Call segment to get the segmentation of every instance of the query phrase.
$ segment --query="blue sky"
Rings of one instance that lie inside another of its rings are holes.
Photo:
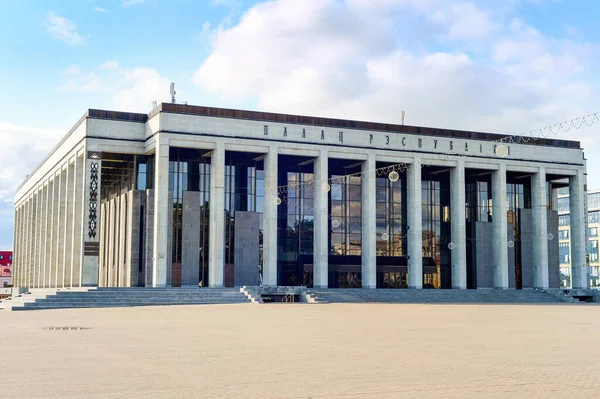
[[[595,27],[600,16],[600,2],[592,0],[464,0],[281,0],[267,1],[217,0],[197,1],[171,0],[5,0],[0,18],[0,77],[0,144],[7,154],[0,159],[0,248],[12,247],[12,202],[15,189],[25,176],[89,107],[148,113],[153,100],[165,101],[169,99],[168,84],[176,81],[178,100],[196,104],[244,108],[335,117],[397,122],[402,109],[407,111],[407,124],[502,132],[515,134],[600,110],[599,81],[600,30]],[[565,133],[560,137],[582,140],[591,171],[599,167],[598,127]],[[589,187],[600,188],[600,179],[590,173]]]

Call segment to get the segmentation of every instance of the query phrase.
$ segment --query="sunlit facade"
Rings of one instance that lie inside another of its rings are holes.
[[[587,287],[590,281],[583,242],[588,227],[582,222],[567,237],[559,229],[562,198],[555,193],[566,186],[574,199],[570,213],[585,215],[585,158],[578,142],[543,138],[533,139],[495,134],[160,103],[150,114],[89,110],[17,191],[15,207],[15,284],[20,287],[233,287],[245,285],[388,289],[518,289],[560,287],[564,243],[568,243],[568,260],[574,260],[569,285]]]

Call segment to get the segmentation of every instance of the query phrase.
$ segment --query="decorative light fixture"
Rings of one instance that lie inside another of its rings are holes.
[[[508,154],[508,148],[506,145],[502,144],[500,145],[498,145],[496,149],[496,155],[501,158],[503,158],[507,156]]]
[[[392,182],[396,182],[398,181],[400,176],[399,176],[398,172],[394,170],[395,171],[390,172],[388,176],[389,180]]]

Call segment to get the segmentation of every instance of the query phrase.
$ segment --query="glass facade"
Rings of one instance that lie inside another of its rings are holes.
[[[591,193],[587,195],[588,205],[588,209],[592,210],[593,209],[600,209],[600,193]]]
[[[565,198],[558,198],[557,208],[558,212],[569,212],[570,210],[569,198],[567,197],[563,197]]]
[[[361,215],[362,203],[361,176],[344,176],[332,175],[330,210],[331,208],[331,238],[330,253],[333,255],[361,255],[362,229]]]
[[[451,288],[450,251],[448,247],[450,240],[450,197],[448,175],[445,179],[422,181],[422,235],[424,288]],[[435,175],[439,178],[442,175]]]
[[[329,287],[334,288],[361,288],[362,284],[361,264],[362,246],[362,180],[360,176],[351,174],[343,175],[334,172],[331,176],[330,208],[330,264],[334,265],[329,269]]]
[[[520,209],[530,209],[531,207],[530,182],[524,183],[509,182],[507,185],[507,222],[513,224],[514,232],[514,254],[515,276],[515,287],[520,290],[523,286],[522,267],[522,261],[521,254],[523,250],[521,240],[521,216]]]
[[[313,286],[313,259],[314,237],[314,177],[312,164],[305,164],[299,165],[305,158],[281,156],[279,165],[280,171],[279,184],[287,187],[280,197],[283,201],[278,207],[278,255],[279,285],[296,285]]]
[[[559,243],[559,261],[561,265],[568,264],[570,264],[570,243],[566,242],[567,243]]]
[[[169,173],[169,190],[173,197],[172,238],[172,285],[176,287],[181,285],[182,241],[183,225],[185,221],[183,215],[183,200],[184,192],[200,192],[200,216],[199,220],[200,246],[200,262],[198,270],[200,285],[204,287],[208,286],[209,225],[210,201],[210,158],[202,156],[200,151],[185,149],[171,148],[170,152]],[[145,173],[140,169],[137,173]]]
[[[401,170],[395,170],[398,174],[398,180],[394,182],[389,179],[390,168],[376,178],[376,224],[377,288],[408,288],[408,272],[406,246],[407,242],[406,233],[406,173]],[[390,164],[378,163],[377,168],[390,167]]]
[[[255,212],[259,214],[259,268],[262,272],[262,237],[264,205],[264,163],[259,154],[231,152],[225,152],[225,161],[224,203],[225,211],[225,286],[234,286],[234,273],[236,238],[235,234],[236,212]]]

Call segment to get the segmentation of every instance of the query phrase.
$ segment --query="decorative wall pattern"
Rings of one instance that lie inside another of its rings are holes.
[[[96,237],[97,218],[97,210],[98,188],[98,170],[99,164],[95,162],[91,163],[90,172],[90,187],[89,216],[88,235],[91,239]]]

